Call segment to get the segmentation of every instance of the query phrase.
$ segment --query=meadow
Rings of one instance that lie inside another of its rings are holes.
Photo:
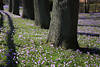
[[[7,30],[9,30],[8,22],[6,18],[4,19],[4,28],[2,29],[2,32],[0,32],[0,67],[4,67],[9,64],[9,62],[11,62],[14,61],[16,63],[16,66],[18,66],[18,67],[86,67],[87,66],[87,67],[100,67],[100,54],[97,53],[95,51],[97,51],[98,52],[100,48],[100,26],[99,23],[97,25],[95,25],[96,23],[93,24],[87,24],[90,23],[89,21],[88,23],[84,24],[85,23],[85,21],[80,21],[78,25],[78,32],[82,32],[82,33],[90,33],[90,35],[89,34],[85,35],[83,34],[82,36],[81,34],[76,35],[78,36],[78,43],[79,43],[80,47],[83,47],[83,48],[85,47],[85,48],[92,48],[96,50],[93,50],[94,51],[92,54],[90,52],[87,51],[87,52],[84,53],[84,52],[82,52],[81,51],[77,49],[76,51],[73,51],[73,50],[69,49],[68,50],[65,50],[60,47],[56,48],[53,47],[52,43],[46,43],[46,41],[48,36],[48,32],[50,31],[48,29],[42,29],[38,26],[35,25],[33,20],[29,20],[29,19],[24,19],[20,17],[18,17],[14,15],[10,15],[12,18],[13,19],[13,24],[15,28],[15,31],[14,31],[15,34],[13,35],[14,44],[15,48],[9,49],[8,45],[7,45],[7,42],[6,42],[7,36],[6,36],[7,35]],[[7,57],[9,56],[9,53],[10,51],[15,50],[15,53],[14,54],[16,55],[13,58],[12,60],[8,60]],[[98,36],[92,36],[93,33],[94,33],[94,35],[96,34],[98,34]],[[91,27],[95,25],[95,27]],[[89,16],[89,15],[86,15],[86,16]],[[82,26],[82,25],[85,25],[85,26]],[[88,25],[87,27],[86,24]],[[97,28],[96,26],[98,26]]]

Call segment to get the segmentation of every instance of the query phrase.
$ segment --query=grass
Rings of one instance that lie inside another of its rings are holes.
[[[50,67],[79,67],[77,66],[84,67],[88,66],[91,67],[97,67],[95,66],[99,67],[100,65],[100,56],[95,54],[90,54],[89,52],[85,53],[80,52],[79,50],[75,51],[69,50],[71,49],[67,50],[63,50],[63,49],[59,47],[60,48],[55,48],[46,43],[48,32],[48,30],[43,29],[39,29],[41,28],[34,25],[34,21],[26,19],[16,18],[13,17],[13,21],[15,28],[15,35],[13,36],[14,38],[14,43],[16,47],[16,49],[15,47],[17,53],[15,54],[17,54],[16,59],[17,57],[16,65],[18,65],[18,67],[47,67],[45,66]],[[99,39],[100,39],[99,37],[94,37],[82,35],[78,35],[78,41],[80,46],[83,47],[87,47],[91,48],[95,47],[100,48],[100,43]],[[8,61],[7,60],[7,55],[6,57],[8,50],[8,46],[5,44],[7,44],[5,40],[6,36],[0,38],[4,39],[0,41],[0,66],[6,66]],[[3,33],[4,34],[0,34],[1,35],[5,34]],[[7,31],[6,29],[5,31]],[[14,58],[13,60],[15,60]]]

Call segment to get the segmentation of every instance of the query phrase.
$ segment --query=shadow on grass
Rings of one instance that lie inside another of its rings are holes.
[[[84,16],[80,16],[79,19],[91,19],[95,20],[96,19],[100,19],[100,13],[99,12],[97,13],[79,13]],[[88,16],[85,16],[86,15]]]
[[[6,39],[7,45],[6,45],[8,48],[8,50],[6,54],[7,58],[7,65],[5,66],[4,67],[17,67],[18,61],[16,57],[17,56],[16,47],[14,43],[13,37],[14,33],[14,29],[13,22],[11,18],[6,12],[0,11],[0,12],[2,15],[6,15],[8,19],[8,25],[9,23],[10,30],[9,30],[6,32],[7,36],[6,34]],[[0,65],[1,66],[3,67],[4,66]]]
[[[96,37],[100,37],[100,34],[89,33],[81,32],[76,33],[80,35],[92,36]]]
[[[90,27],[96,27],[100,28],[100,26],[94,25],[77,25],[79,26]]]
[[[83,20],[87,19],[98,20],[100,19],[100,17],[95,17],[89,16],[91,17],[79,17],[79,19],[83,19]]]
[[[96,54],[100,55],[100,48],[95,48],[97,47],[93,48],[81,48],[80,46],[79,50],[80,52],[85,53]],[[95,37],[100,37],[100,34],[87,33],[84,33],[78,32],[79,35],[83,35]]]
[[[79,50],[80,52],[85,53],[96,54],[100,55],[100,48],[81,48],[80,46]],[[91,33],[79,32],[76,34],[89,36],[96,37],[100,37],[100,34]],[[100,19],[100,15],[98,16],[93,16],[94,14],[93,15],[91,14],[92,15],[88,17],[82,16],[84,17],[79,17],[79,18],[84,20],[85,19],[91,19],[95,20],[96,19]],[[80,24],[77,26],[82,26],[87,27],[85,26],[92,27],[96,27],[100,28],[100,26],[96,25],[80,25]],[[99,12],[99,14],[100,14],[100,13]]]
[[[79,51],[83,53],[95,54],[100,55],[100,48],[79,48]]]

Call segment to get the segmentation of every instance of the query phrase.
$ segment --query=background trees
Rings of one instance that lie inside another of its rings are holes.
[[[19,15],[19,0],[12,0],[12,10],[13,14]]]
[[[16,15],[19,15],[19,0],[9,0],[9,12],[11,12]]]
[[[0,0],[0,10],[3,10],[3,0]]]
[[[49,31],[48,40],[49,41],[53,42],[54,44],[54,46],[61,46],[65,48],[68,48],[75,49],[79,48],[77,40],[77,30],[78,16],[79,1],[80,0],[72,0],[74,1],[70,0],[54,0],[53,3],[53,8],[51,22]]]
[[[49,0],[34,0],[34,9],[35,17],[35,21],[36,25],[40,25],[42,27],[40,28],[45,28],[45,29],[49,28],[50,20],[50,13],[48,8],[49,2]]]
[[[85,0],[85,13],[89,13],[89,8],[90,4],[89,6],[89,0]]]
[[[1,12],[0,14],[0,28],[4,27],[3,26],[3,16]],[[1,33],[1,29],[0,31]]]
[[[22,0],[23,10],[22,16],[23,18],[34,19],[34,0]]]
[[[9,6],[8,4],[9,8],[9,12],[12,12],[12,0],[7,1],[9,2]]]

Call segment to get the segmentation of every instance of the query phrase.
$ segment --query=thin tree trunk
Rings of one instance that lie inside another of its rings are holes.
[[[4,27],[3,26],[3,15],[0,11],[0,28]],[[1,33],[1,29],[0,31]]]
[[[19,0],[12,0],[12,10],[13,14],[17,15],[21,15],[19,13]]]
[[[85,13],[89,13],[89,4],[88,0],[85,0]]]
[[[31,19],[34,20],[34,0],[23,0],[23,12],[22,17],[25,18]]]
[[[79,0],[54,0],[53,3],[53,8],[51,22],[49,31],[48,40],[46,41],[53,42],[55,47],[61,46],[65,48],[65,49],[72,48],[70,49],[75,49],[79,48],[79,46],[77,40],[77,30],[78,18],[79,4]]]
[[[0,0],[0,10],[4,10],[3,5],[3,0]]]
[[[96,9],[97,6],[97,1],[95,1],[95,14],[96,12],[97,7]]]
[[[12,12],[12,0],[9,0],[9,12]]]
[[[49,4],[49,0],[34,0],[34,9],[35,17],[35,21],[36,25],[40,25],[42,29],[43,28],[48,29],[49,28],[50,20],[50,14],[48,6]]]

